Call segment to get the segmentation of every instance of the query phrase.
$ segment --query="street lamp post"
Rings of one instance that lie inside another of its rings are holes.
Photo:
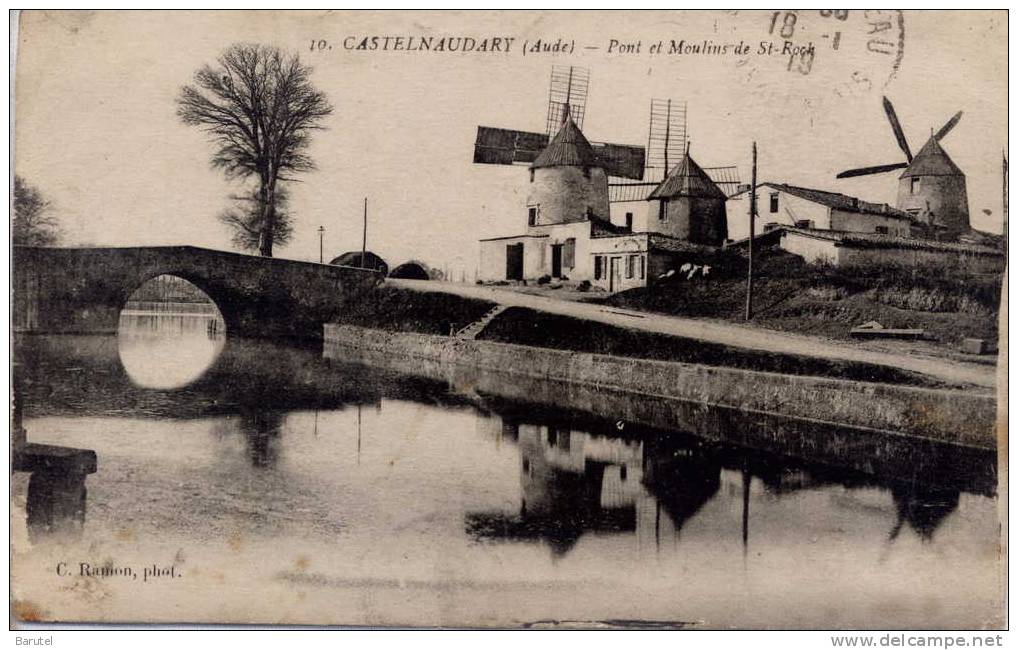
[[[325,228],[320,225],[318,229],[319,236],[320,242],[320,257],[319,262],[324,264],[324,243],[323,245]]]

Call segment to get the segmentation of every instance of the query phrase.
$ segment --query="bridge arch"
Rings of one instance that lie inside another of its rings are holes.
[[[194,284],[214,301],[231,333],[243,336],[322,338],[322,324],[334,317],[346,304],[379,283],[383,277],[373,270],[239,254],[187,246],[166,247],[100,248],[48,248],[14,247],[14,330],[42,333],[116,333],[120,312],[131,295],[141,284],[159,275],[173,275]]]
[[[199,275],[179,270],[166,270],[162,271],[157,268],[142,273],[137,281],[126,283],[120,297],[117,313],[118,318],[136,293],[147,284],[161,277],[171,277],[186,281],[205,295],[215,307],[219,315],[224,321],[228,333],[237,325],[235,310],[230,308],[229,297],[225,292],[216,290],[216,286],[206,278]]]

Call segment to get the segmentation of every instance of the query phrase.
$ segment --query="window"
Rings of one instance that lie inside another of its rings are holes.
[[[533,183],[535,178],[535,171],[534,169],[530,169],[530,182]]]
[[[645,260],[642,255],[638,257],[638,265],[639,279],[645,279]]]
[[[547,433],[547,440],[548,446],[568,450],[570,447],[571,439],[571,431],[568,429],[549,426]]]
[[[626,270],[626,278],[629,279],[633,278],[635,274],[635,263],[637,256],[635,255],[631,255],[627,257]]]
[[[779,193],[770,193],[770,213],[777,213],[779,210]]]
[[[921,184],[921,179],[918,177],[912,177],[910,183],[910,192],[914,195],[919,193]]]
[[[536,225],[537,218],[538,214],[538,207],[528,207],[528,225],[532,226]]]
[[[632,230],[633,224],[633,212],[627,212],[625,216],[625,224],[627,229]]]
[[[810,229],[813,227],[813,220],[795,220],[795,228]]]
[[[665,221],[667,216],[666,201],[662,200],[659,203],[659,213],[658,217],[660,221]]]
[[[889,231],[888,227],[884,226],[876,226],[875,228],[875,232],[879,234],[887,234],[890,232]]]
[[[566,268],[571,269],[575,267],[575,246],[576,242],[575,238],[568,238],[565,242],[562,254],[562,265]]]
[[[591,174],[590,168],[588,167],[583,167],[583,172],[584,178],[589,179]]]
[[[594,279],[598,280],[602,279],[602,272],[603,256],[594,256]]]

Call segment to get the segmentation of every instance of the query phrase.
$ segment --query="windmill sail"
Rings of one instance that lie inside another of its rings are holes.
[[[473,163],[507,165],[532,163],[549,144],[549,135],[540,133],[479,126],[475,143]],[[590,143],[599,162],[609,176],[639,180],[643,178],[645,159],[644,147],[611,143]]]
[[[904,133],[893,106],[889,99],[885,96],[883,99],[883,106],[892,127],[894,134],[899,146],[905,154],[908,162],[911,162],[913,157],[904,134]]]
[[[509,165],[516,163],[532,163],[548,145],[549,139],[548,134],[482,126],[478,126],[474,150],[473,163]]]
[[[859,168],[848,170],[837,174],[836,178],[847,178],[882,173],[894,170],[908,167],[910,163],[898,163]]]
[[[960,120],[963,111],[958,111],[934,136],[934,138],[939,141],[949,133]]]
[[[546,132],[549,137],[555,136],[562,124],[567,107],[572,118],[576,125],[582,130],[585,113],[586,100],[589,87],[590,74],[588,69],[574,66],[553,65],[550,79],[548,109],[546,123]]]
[[[645,160],[645,152],[644,147],[609,143],[591,143],[596,155],[609,176],[638,180],[642,180],[644,176]]]
[[[667,99],[651,99],[647,154],[648,177],[653,176],[655,180],[662,180],[674,165],[678,163],[685,152],[686,142],[686,102]]]
[[[722,166],[718,167],[706,167],[702,168],[709,178],[724,192],[726,196],[730,197],[740,192],[742,187],[737,166]]]

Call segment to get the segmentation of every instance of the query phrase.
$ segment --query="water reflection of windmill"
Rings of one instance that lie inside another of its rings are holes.
[[[839,179],[879,174],[904,168],[904,172],[900,175],[896,207],[912,214],[920,224],[928,228],[935,237],[954,238],[970,229],[966,184],[965,176],[940,145],[940,141],[956,126],[962,115],[961,110],[953,116],[935,133],[931,132],[930,138],[914,157],[890,99],[883,97],[883,106],[898,145],[905,156],[906,161],[847,170],[836,175]]]
[[[550,547],[554,555],[560,557],[568,553],[586,532],[607,533],[634,530],[636,523],[635,501],[641,490],[642,443],[598,436],[559,425],[503,421],[502,436],[507,427],[513,430],[507,437],[516,439],[520,451],[521,485],[519,513],[472,513],[467,515],[466,526],[469,533],[479,539],[514,541],[543,541]]]

